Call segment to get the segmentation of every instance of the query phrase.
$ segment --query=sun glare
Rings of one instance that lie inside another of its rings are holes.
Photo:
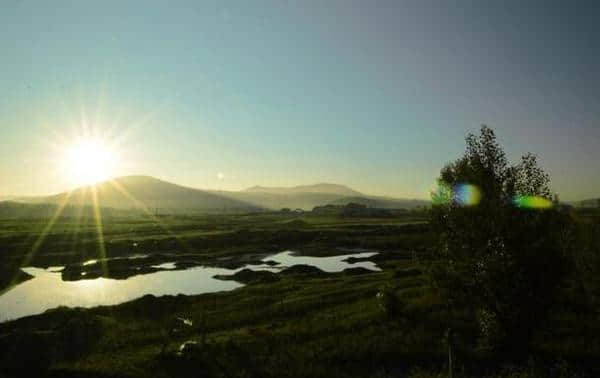
[[[97,139],[85,139],[78,141],[70,147],[66,149],[64,159],[64,172],[69,180],[78,185],[90,185],[108,179],[113,176],[116,162],[114,153],[109,146],[101,140]]]

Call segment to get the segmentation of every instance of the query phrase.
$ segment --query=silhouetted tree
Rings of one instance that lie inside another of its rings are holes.
[[[529,346],[533,331],[555,298],[557,287],[564,273],[564,243],[562,238],[567,226],[567,218],[556,209],[534,209],[518,206],[522,198],[534,199],[536,204],[551,204],[548,175],[538,166],[536,156],[531,154],[524,155],[518,164],[510,165],[492,129],[483,125],[479,135],[469,134],[466,139],[466,151],[463,157],[445,166],[441,171],[439,179],[439,190],[433,194],[432,223],[440,235],[440,263],[434,268],[434,278],[450,309],[468,307],[477,318],[480,332],[479,346],[496,351],[519,353]],[[458,191],[465,186],[470,189],[471,199],[460,198]]]

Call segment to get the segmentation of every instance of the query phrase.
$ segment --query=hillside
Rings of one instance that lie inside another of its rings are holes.
[[[352,202],[362,204],[372,208],[399,209],[411,209],[429,204],[424,200],[400,199],[366,195],[343,185],[324,183],[319,184],[295,186],[293,187],[271,187],[255,186],[239,192],[219,192],[226,196],[250,203],[259,206],[271,209],[290,208],[298,208],[306,210],[310,210],[316,206],[320,206],[328,204],[339,205],[344,205]]]
[[[242,201],[201,190],[185,187],[147,176],[125,176],[94,185],[98,204],[102,207],[137,210],[145,208],[153,212],[156,211],[174,213],[217,213],[244,212],[261,210],[260,207],[249,204]],[[65,202],[69,205],[94,206],[94,192],[91,187],[81,187],[69,193],[65,192],[57,195],[37,198],[28,202],[60,204]]]
[[[254,191],[243,191],[241,192],[214,192],[224,196],[246,202],[261,207],[274,210],[285,208],[311,210],[316,206],[320,206],[329,204],[336,205],[345,205],[349,203],[359,203],[371,208],[396,209],[413,209],[420,206],[426,206],[429,202],[424,200],[401,199],[373,196],[363,194],[355,195],[345,195],[341,193],[296,192],[292,191],[289,193],[278,193]],[[351,189],[347,188],[349,192],[358,193]],[[310,189],[315,190],[313,185]]]
[[[278,210],[282,208],[289,208],[294,209],[299,208],[305,210],[310,210],[316,206],[322,205],[343,197],[343,195],[330,193],[303,192],[295,193],[287,193],[251,192],[243,191],[241,192],[213,192],[221,195],[258,206],[273,210]]]
[[[18,198],[18,202],[5,206],[5,212],[11,214],[19,213],[19,208],[26,214],[44,214],[55,210],[51,207],[39,206],[35,208],[30,207],[26,208],[19,204],[33,204],[66,205],[66,212],[71,208],[94,207],[94,187],[99,207],[117,210],[147,210],[152,212],[169,213],[239,213],[266,210],[277,210],[284,208],[311,210],[315,207],[329,204],[342,205],[352,202],[362,204],[374,208],[397,209],[412,209],[418,206],[426,205],[428,201],[390,198],[365,195],[343,185],[331,184],[322,184],[298,186],[289,188],[256,186],[239,192],[202,190],[182,186],[147,176],[125,176],[97,184],[93,187],[82,187],[70,192],[66,192],[51,196]]]

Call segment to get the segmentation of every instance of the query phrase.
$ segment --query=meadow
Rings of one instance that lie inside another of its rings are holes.
[[[400,216],[381,218],[358,218],[273,212],[256,214],[216,216],[103,217],[103,242],[98,243],[97,226],[92,219],[58,218],[50,228],[46,219],[3,220],[0,234],[4,290],[28,277],[15,275],[22,264],[42,267],[80,263],[104,253],[108,258],[140,252],[172,259],[177,253],[209,263],[224,257],[236,259],[254,253],[273,253],[288,249],[315,256],[339,255],[341,250],[363,249],[381,252],[372,259],[383,270],[379,272],[351,271],[327,274],[300,271],[266,280],[259,275],[246,279],[247,286],[232,291],[191,296],[146,296],[124,304],[86,309],[62,308],[0,324],[0,374],[7,376],[177,377],[194,376],[221,377],[394,377],[398,376],[429,377],[446,376],[449,343],[445,334],[450,317],[455,336],[452,351],[455,376],[527,377],[532,376],[593,376],[599,373],[596,362],[600,355],[600,321],[576,274],[561,284],[561,296],[535,334],[534,342],[525,359],[508,360],[472,346],[478,335],[475,318],[466,309],[450,316],[429,271],[435,258],[436,239],[425,212],[409,212]],[[592,227],[599,220],[594,212],[577,216],[582,227]]]

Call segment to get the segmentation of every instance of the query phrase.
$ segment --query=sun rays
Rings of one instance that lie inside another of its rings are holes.
[[[24,267],[29,263],[35,254],[42,244],[48,234],[62,213],[63,210],[69,201],[71,196],[72,192],[68,192],[58,206],[55,212],[44,227],[29,250],[26,254],[21,266]]]
[[[100,185],[90,185],[70,191],[64,194],[52,215],[32,241],[20,266],[28,266],[43,246],[47,236],[58,232],[54,228],[58,225],[67,223],[70,227],[65,231],[65,236],[70,238],[71,249],[74,254],[72,261],[79,262],[91,258],[97,259],[102,269],[103,276],[108,277],[109,273],[107,261],[110,256],[107,252],[107,242],[104,227],[104,214],[106,207],[102,202],[101,190],[106,190],[108,185],[123,195],[124,201],[129,202],[132,208],[139,210],[153,223],[160,227],[166,235],[173,237],[183,251],[190,251],[189,247],[182,238],[170,229],[168,224],[155,215],[146,204],[136,198],[126,187],[116,180],[110,179]],[[85,246],[86,238],[85,225],[88,221],[92,222],[96,254],[90,257]],[[60,223],[61,217],[70,217],[69,222]],[[68,207],[72,207],[69,212],[64,212]],[[81,252],[81,256],[76,255]]]
[[[106,260],[106,252],[104,236],[102,219],[100,205],[98,199],[98,195],[96,186],[92,184],[91,189],[91,194],[93,202],[93,216],[95,223],[96,229],[97,243],[100,260],[102,265],[103,273],[106,277],[108,274],[108,270]]]
[[[127,145],[135,130],[152,121],[160,111],[161,105],[135,119],[127,119],[121,111],[102,114],[104,108],[104,94],[91,121],[84,106],[80,106],[78,111],[73,112],[63,106],[62,120],[44,119],[39,121],[49,132],[44,136],[38,135],[39,141],[47,147],[49,163],[53,163],[58,176],[75,188],[54,197],[52,202],[56,204],[53,212],[37,233],[31,235],[27,243],[27,251],[20,266],[28,266],[43,247],[48,237],[64,225],[68,224],[68,228],[63,231],[74,255],[71,261],[82,261],[83,257],[89,258],[89,242],[95,243],[95,257],[102,266],[103,275],[108,277],[107,254],[107,242],[105,234],[105,221],[103,215],[110,206],[103,202],[102,188],[113,187],[122,194],[125,202],[130,202],[131,207],[141,211],[167,234],[175,238],[183,249],[188,249],[179,236],[172,232],[166,224],[149,210],[147,205],[137,199],[122,185],[113,179],[116,175],[125,174],[121,168],[128,151]],[[60,222],[63,217],[70,217],[69,222]],[[89,232],[93,232],[94,238],[89,240]],[[55,127],[54,123],[65,125],[60,128]],[[87,230],[85,226],[89,222],[91,228]],[[131,167],[136,162],[127,161]],[[106,120],[107,115],[115,118]],[[127,121],[127,126],[122,125]]]
[[[118,182],[114,180],[108,180],[109,184],[111,185],[132,202],[136,208],[140,210],[147,216],[156,224],[160,227],[170,236],[174,237],[180,245],[185,251],[189,251],[188,245],[176,234],[169,228],[167,224],[163,222],[150,211],[146,205],[137,199],[122,185]]]
[[[64,154],[62,165],[62,172],[66,175],[68,180],[78,185],[90,185],[110,178],[114,176],[118,158],[115,151],[103,140],[96,138],[87,138],[78,140],[72,145],[67,148]]]

